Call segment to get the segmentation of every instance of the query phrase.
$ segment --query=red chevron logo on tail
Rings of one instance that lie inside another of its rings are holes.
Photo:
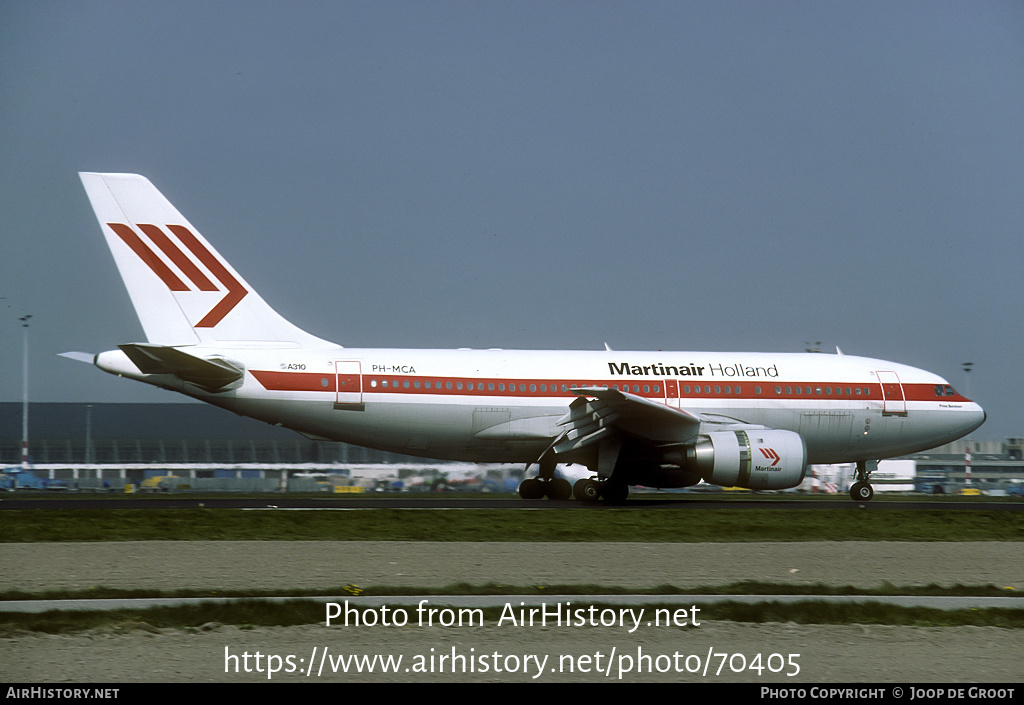
[[[188,251],[182,250],[159,226],[139,223],[138,227],[151,241],[199,291],[216,291],[220,290],[196,264],[189,254],[193,255],[220,283],[226,290],[226,295],[193,327],[200,328],[213,328],[248,294],[248,290],[238,282],[224,266],[195,236],[188,228],[180,225],[166,225]],[[118,236],[172,291],[193,291],[191,287],[147,244],[131,226],[123,223],[106,223]]]

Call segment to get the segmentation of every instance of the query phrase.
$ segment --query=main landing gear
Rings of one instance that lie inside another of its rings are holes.
[[[567,480],[560,478],[553,478],[547,479],[539,477],[524,480],[519,487],[520,498],[530,500],[541,499],[545,497],[558,501],[568,500],[573,495],[573,488]]]
[[[874,492],[869,480],[870,474],[877,468],[878,460],[868,461],[857,461],[856,468],[856,474],[857,480],[850,489],[850,496],[855,501],[864,502],[869,501],[873,498]]]
[[[531,500],[547,498],[558,501],[562,501],[574,498],[579,501],[592,503],[602,499],[611,504],[621,504],[627,499],[629,492],[628,484],[610,479],[601,480],[598,476],[588,479],[581,479],[572,484],[566,479],[554,477],[554,467],[547,471],[542,464],[538,477],[525,479],[519,486],[519,494],[522,499]]]
[[[553,454],[545,453],[538,462],[538,477],[526,479],[519,486],[520,497],[529,500],[541,499],[545,497],[554,500],[566,500],[572,497],[581,502],[595,502],[601,498],[611,504],[621,504],[627,499],[629,492],[628,485],[616,476],[615,470],[622,443],[621,439],[600,440],[597,454],[592,463],[587,464],[588,469],[595,474],[592,478],[578,480],[572,486],[567,480],[553,476],[556,465]]]
[[[587,502],[595,502],[602,498],[609,503],[620,504],[627,499],[629,491],[628,485],[610,480],[588,479],[582,479],[573,484],[573,495],[577,500]]]
[[[538,477],[524,480],[519,487],[519,494],[522,499],[533,500],[541,499],[545,497],[558,501],[568,500],[572,497],[579,501],[588,502],[595,502],[601,499],[613,504],[621,504],[628,498],[629,489],[626,484],[607,480],[603,481],[596,479],[581,479],[571,485],[567,480],[560,478],[549,478]]]
[[[526,479],[519,485],[519,494],[522,499],[532,500],[541,499],[545,497],[558,501],[568,500],[572,495],[572,486],[569,481],[562,478],[555,478],[554,473],[556,464],[552,459],[544,458],[539,462],[539,470],[538,477]]]

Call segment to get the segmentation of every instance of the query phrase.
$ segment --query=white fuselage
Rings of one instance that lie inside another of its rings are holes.
[[[703,417],[701,432],[731,421],[793,431],[805,439],[808,463],[850,462],[890,457],[931,448],[963,436],[981,424],[985,414],[978,405],[956,393],[943,378],[910,366],[855,356],[821,354],[586,351],[445,350],[252,347],[185,348],[195,356],[217,355],[242,365],[246,372],[240,386],[214,395],[167,375],[143,375],[118,351],[100,354],[96,363],[105,370],[180,391],[213,404],[314,437],[426,457],[487,462],[533,462],[560,432],[557,424],[581,387],[611,387]]]

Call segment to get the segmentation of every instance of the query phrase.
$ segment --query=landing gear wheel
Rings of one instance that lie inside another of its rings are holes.
[[[596,502],[600,494],[600,484],[594,480],[588,479],[579,479],[573,486],[572,493],[577,500],[587,502]]]
[[[609,504],[621,504],[625,502],[629,493],[628,485],[624,483],[606,481],[601,491],[602,496]]]
[[[555,478],[545,483],[544,492],[550,500],[560,501],[568,500],[572,495],[572,487],[567,480],[560,478]]]
[[[870,484],[870,476],[873,471],[877,469],[878,460],[858,460],[856,464],[856,481],[850,489],[850,496],[855,501],[862,502],[866,502],[872,499],[874,492]]]
[[[541,499],[545,493],[545,488],[543,483],[539,480],[535,478],[531,478],[523,481],[519,487],[519,494],[522,499],[530,500]]]
[[[872,500],[874,492],[872,486],[866,482],[857,482],[850,488],[850,495],[853,500],[866,502]]]

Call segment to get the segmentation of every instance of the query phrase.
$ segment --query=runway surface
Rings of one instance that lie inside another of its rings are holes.
[[[91,587],[173,589],[327,589],[352,584],[370,586],[442,587],[459,582],[521,586],[571,584],[648,588],[664,584],[688,588],[722,585],[747,580],[803,585],[817,584],[871,588],[881,585],[982,585],[1013,586],[1024,591],[1024,542],[790,542],[677,544],[661,543],[574,543],[351,541],[132,541],[125,542],[0,544],[0,563],[11,569],[0,572],[0,590],[87,589]]]
[[[313,653],[403,656],[405,665],[435,657],[503,655],[503,672],[416,670],[362,672],[278,673],[273,682],[586,682],[619,681],[807,683],[848,682],[885,683],[1018,682],[1024,630],[983,627],[943,628],[849,625],[755,624],[705,621],[698,627],[643,626],[636,631],[614,626],[470,625],[248,628],[207,625],[200,631],[162,630],[131,622],[77,636],[6,633],[0,641],[0,658],[7,680],[27,682],[266,682],[267,672],[237,668],[228,656],[259,653],[312,661]],[[522,585],[589,584],[654,586],[665,583],[688,587],[725,584],[747,579],[792,584],[857,585],[993,584],[1024,589],[1024,544],[1017,542],[914,543],[896,542],[825,542],[730,544],[575,544],[249,541],[245,542],[155,542],[0,544],[1,589],[82,589],[90,586],[211,589],[313,587],[360,585],[442,586],[458,582]],[[765,663],[775,653],[774,667],[793,654],[800,671],[794,678],[783,671],[730,670],[732,665]],[[721,672],[691,672],[684,667],[708,662],[709,654],[725,654],[729,659]],[[652,657],[648,671],[619,673],[625,658]],[[526,656],[550,658],[542,670],[526,669]],[[600,657],[617,667],[598,671],[594,659]],[[666,670],[675,655],[684,671]]]

